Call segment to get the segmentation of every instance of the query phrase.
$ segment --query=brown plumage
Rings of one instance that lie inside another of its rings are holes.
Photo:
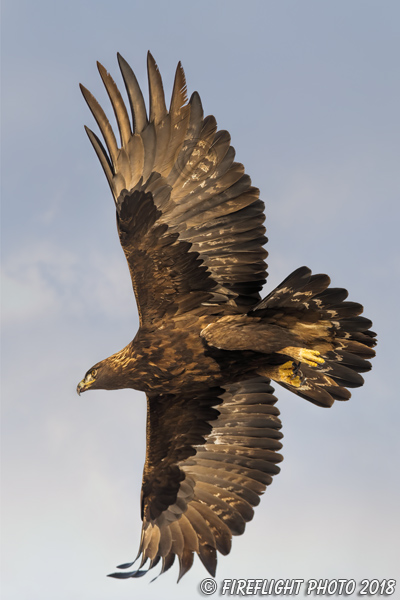
[[[114,80],[100,64],[99,70],[115,113],[121,141],[117,141],[103,110],[87,89],[80,87],[104,138],[105,148],[93,131],[86,129],[108,180],[116,204],[118,233],[129,267],[140,315],[140,328],[134,340],[121,351],[93,366],[78,386],[78,390],[135,388],[148,394],[147,449],[142,488],[142,531],[136,571],[126,571],[134,563],[122,565],[114,577],[125,578],[142,576],[145,563],[151,568],[161,561],[161,573],[172,567],[176,555],[180,564],[179,578],[190,569],[196,552],[209,572],[214,576],[218,553],[229,554],[232,535],[242,534],[272,476],[279,472],[281,425],[270,379],[319,406],[331,406],[335,400],[346,400],[351,396],[347,388],[364,384],[360,373],[369,370],[375,342],[370,321],[360,316],[362,305],[346,301],[347,290],[330,287],[327,275],[312,275],[308,267],[297,269],[263,300],[259,294],[266,280],[264,206],[242,165],[235,162],[228,132],[218,131],[214,116],[204,118],[200,98],[196,92],[187,102],[185,77],[180,62],[177,67],[170,108],[166,107],[161,77],[153,57],[148,54],[148,72],[150,95],[149,117],[137,79],[123,57],[118,58],[132,113],[131,119]]]

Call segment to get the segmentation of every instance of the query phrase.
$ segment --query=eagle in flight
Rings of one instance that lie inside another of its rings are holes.
[[[236,162],[228,131],[218,130],[214,116],[204,117],[200,97],[195,91],[188,102],[185,75],[180,62],[177,67],[169,110],[166,106],[161,75],[150,52],[147,59],[149,90],[149,114],[133,70],[119,54],[118,59],[129,102],[131,117],[114,81],[102,65],[97,65],[114,111],[120,137],[119,143],[101,106],[85,87],[80,87],[100,130],[105,144],[87,127],[86,131],[100,161],[114,197],[119,238],[127,260],[138,307],[141,328],[126,347],[90,368],[76,390],[134,388],[147,394],[147,447],[141,494],[142,530],[138,558],[142,558],[136,570],[129,570],[133,563],[121,565],[112,576],[120,578],[139,577],[161,561],[161,573],[170,568],[177,555],[179,562],[179,579],[191,568],[195,552],[211,575],[216,575],[217,551],[224,555],[230,552],[232,535],[242,534],[268,484],[280,469],[281,425],[271,380],[321,408],[351,398],[348,388],[359,387],[374,355],[375,336],[360,304],[347,301],[347,290],[331,287],[327,274],[312,275],[307,267],[297,269],[263,299],[259,294],[266,280],[264,204],[241,163]]]

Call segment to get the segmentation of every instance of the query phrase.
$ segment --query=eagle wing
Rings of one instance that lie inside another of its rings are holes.
[[[178,310],[190,310],[204,303],[231,306],[234,312],[244,312],[259,299],[259,293],[266,279],[265,250],[264,205],[241,164],[234,161],[235,154],[228,131],[218,131],[214,116],[204,117],[199,95],[195,92],[187,102],[185,77],[181,64],[177,67],[170,107],[167,112],[161,77],[154,59],[149,52],[148,67],[150,109],[147,115],[143,96],[133,71],[119,54],[118,59],[129,100],[132,116],[132,125],[122,97],[114,81],[102,65],[98,66],[116,117],[121,141],[119,147],[111,126],[103,110],[89,91],[81,85],[83,94],[97,122],[105,142],[105,147],[91,130],[86,130],[103,168],[115,200],[120,238],[129,266],[142,325]]]
[[[162,573],[171,567],[177,555],[180,565],[179,579],[189,570],[196,552],[206,568],[214,577],[217,563],[217,551],[224,555],[229,554],[232,535],[242,535],[246,522],[253,518],[253,507],[279,470],[281,442],[279,411],[274,405],[276,401],[269,379],[258,377],[192,396],[161,395],[148,397],[147,438],[147,452],[143,476],[142,497],[142,533],[138,557],[142,559],[137,570],[116,572],[110,576],[120,578],[139,577],[148,572],[142,568],[148,560],[150,569],[162,560]],[[128,569],[133,563],[121,565],[119,569]]]

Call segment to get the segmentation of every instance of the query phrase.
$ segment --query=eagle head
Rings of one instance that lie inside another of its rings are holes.
[[[77,391],[78,395],[87,390],[93,388],[98,388],[99,386],[95,384],[98,383],[98,379],[99,369],[97,365],[87,371],[84,377],[77,386]]]
[[[87,371],[83,379],[79,383],[77,387],[77,392],[79,395],[83,392],[92,389],[114,390],[129,387],[136,387],[132,385],[129,377],[124,369],[127,365],[126,358],[126,349],[123,350],[97,363]],[[132,359],[130,366],[127,370],[128,374],[134,367],[135,360]]]
[[[81,393],[90,389],[103,389],[108,390],[117,389],[120,387],[117,374],[112,367],[112,361],[108,358],[96,364],[87,371],[83,379],[79,383],[77,387],[77,392],[80,396]]]

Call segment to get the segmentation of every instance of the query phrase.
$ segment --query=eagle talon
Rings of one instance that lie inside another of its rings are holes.
[[[292,363],[293,369],[293,376],[291,377],[300,376],[301,376],[301,373],[300,368],[301,364],[302,363],[293,361]]]
[[[306,348],[292,347],[287,347],[279,352],[283,354],[286,354],[294,359],[300,363],[304,363],[310,366],[315,367],[319,364],[323,364],[325,361],[320,355],[319,351]]]
[[[320,356],[320,352],[318,351],[310,350],[306,348],[302,349],[300,349],[300,351],[301,361],[313,367],[319,366],[318,365],[318,364],[322,364],[326,361],[321,357]]]
[[[277,380],[292,386],[296,387],[300,387],[302,382],[302,378],[300,368],[300,364],[293,361],[289,361],[278,367],[278,378]]]

